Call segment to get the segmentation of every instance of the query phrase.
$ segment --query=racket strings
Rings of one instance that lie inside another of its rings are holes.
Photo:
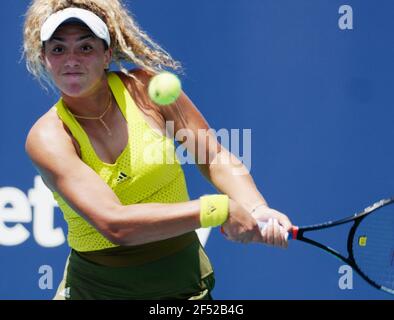
[[[362,220],[357,228],[353,241],[353,253],[356,264],[365,275],[379,287],[383,287],[389,290],[394,290],[394,205],[388,205],[381,208],[367,216]]]

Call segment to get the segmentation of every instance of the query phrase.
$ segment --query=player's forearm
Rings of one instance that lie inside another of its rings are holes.
[[[177,236],[199,228],[200,226],[200,200],[193,200],[188,202],[176,203],[156,203],[136,204],[119,207],[111,220],[109,228],[110,240],[120,245],[135,245],[157,241]]]
[[[250,211],[258,205],[262,203],[267,204],[262,194],[258,190],[251,175],[241,161],[225,148],[222,148],[222,151],[216,155],[216,158],[210,165],[203,168],[200,166],[205,172],[204,174],[216,188],[221,192],[228,195],[232,199],[240,204]]]

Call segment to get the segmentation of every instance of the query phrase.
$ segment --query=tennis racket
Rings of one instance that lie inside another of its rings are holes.
[[[340,220],[327,222],[310,226],[294,227],[289,233],[288,239],[299,240],[315,246],[335,256],[343,261],[353,268],[359,275],[371,285],[376,288],[394,295],[394,198],[390,198],[381,200],[368,207],[361,212]],[[347,223],[353,223],[349,231],[347,239],[347,257],[341,254],[337,251],[323,244],[309,238],[304,235],[308,232],[329,228],[341,225]],[[266,222],[257,221],[261,229],[265,227]]]

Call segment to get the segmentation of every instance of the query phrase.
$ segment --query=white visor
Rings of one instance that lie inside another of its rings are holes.
[[[44,23],[41,28],[40,37],[42,42],[49,40],[53,34],[60,25],[65,22],[78,21],[86,24],[89,28],[98,38],[103,39],[107,44],[109,48],[110,44],[110,37],[107,25],[96,15],[90,11],[83,9],[77,8],[71,7],[73,8],[67,8],[50,15]]]

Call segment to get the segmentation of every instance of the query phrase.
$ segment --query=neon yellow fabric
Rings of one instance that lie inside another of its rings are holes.
[[[173,140],[157,132],[146,122],[125,86],[115,73],[108,73],[108,82],[112,92],[128,124],[129,142],[114,164],[103,163],[97,155],[86,133],[75,118],[65,106],[61,98],[54,107],[58,115],[67,126],[80,145],[82,160],[93,169],[114,192],[123,205],[154,202],[169,203],[190,201],[183,170],[175,153],[175,148]],[[99,250],[117,246],[103,236],[92,226],[69,206],[58,193],[54,192],[54,197],[63,213],[68,226],[68,243],[71,248],[81,252]]]
[[[227,220],[229,211],[229,198],[227,195],[219,194],[212,195],[206,195],[200,197],[200,218],[201,226],[205,228],[208,227],[215,227],[223,224]]]

